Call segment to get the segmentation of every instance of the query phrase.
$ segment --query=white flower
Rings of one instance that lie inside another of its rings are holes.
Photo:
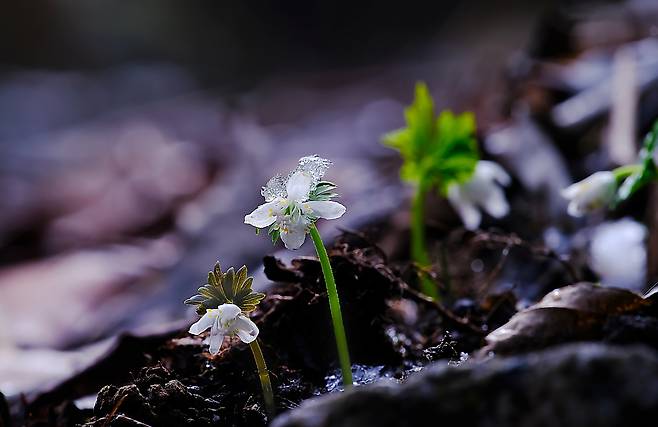
[[[339,203],[329,200],[333,195],[325,195],[324,200],[313,200],[312,193],[316,188],[331,162],[316,156],[309,156],[300,159],[298,167],[289,174],[287,178],[278,175],[271,179],[263,189],[262,193],[266,202],[251,213],[245,216],[244,222],[258,228],[273,227],[279,234],[287,249],[298,249],[304,242],[310,226],[319,218],[334,219],[341,217],[347,209]]]
[[[210,353],[214,355],[218,353],[224,340],[225,336],[237,335],[244,343],[251,343],[258,337],[259,330],[255,323],[242,313],[240,308],[236,305],[232,304],[223,304],[215,309],[207,309],[206,313],[195,323],[189,328],[189,333],[196,335],[200,334],[209,328],[211,329],[208,340]]]
[[[511,180],[503,168],[494,162],[481,160],[477,164],[472,178],[467,183],[450,185],[448,189],[448,199],[461,218],[466,228],[470,230],[476,229],[480,224],[482,216],[478,206],[495,218],[501,218],[509,213],[509,205],[505,197],[504,190],[500,187],[509,185]]]
[[[621,287],[634,290],[641,290],[646,284],[645,278],[647,265],[647,249],[645,243],[648,231],[644,225],[629,218],[624,218],[618,221],[606,222],[596,227],[593,234],[589,251],[591,267],[600,277],[603,285]]]
[[[575,217],[580,217],[587,213],[601,208],[609,204],[613,201],[617,187],[617,183],[614,173],[609,171],[602,171],[593,174],[587,178],[571,185],[562,191],[562,196],[570,201],[567,209],[569,214]]]

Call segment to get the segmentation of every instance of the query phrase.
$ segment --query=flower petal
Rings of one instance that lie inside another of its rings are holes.
[[[327,219],[334,219],[339,218],[346,212],[346,207],[339,203],[332,201],[310,201],[305,203],[304,202],[304,207],[310,208],[311,214],[317,217]]]
[[[481,221],[481,213],[471,201],[466,198],[461,194],[461,188],[457,185],[452,185],[448,191],[448,198],[452,206],[456,210],[465,226],[468,230],[473,230],[477,229]]]
[[[486,179],[488,181],[495,181],[504,186],[508,186],[511,182],[511,178],[503,168],[495,162],[482,160],[477,163],[476,168],[475,174],[482,178]]]
[[[582,216],[586,213],[602,208],[611,203],[614,199],[617,188],[616,178],[612,172],[606,171],[594,173],[582,181],[572,184],[561,192],[562,196],[569,200],[568,213],[572,216],[578,217]]]
[[[295,250],[300,248],[305,241],[306,233],[306,227],[299,226],[297,227],[281,229],[280,236],[284,244],[287,249]]]
[[[509,205],[505,197],[503,190],[499,187],[492,185],[486,198],[481,201],[481,205],[488,214],[496,218],[501,218],[505,216],[509,213]]]
[[[278,214],[280,214],[280,209],[281,203],[277,200],[260,205],[260,206],[251,213],[245,216],[244,223],[259,228],[264,228],[269,226],[275,222]]]
[[[577,217],[582,217],[586,213],[585,211],[575,199],[568,204],[567,211],[570,216]]]
[[[220,325],[224,325],[235,320],[237,316],[241,313],[241,309],[237,305],[229,303],[220,305],[217,309],[218,315],[217,314],[218,320]]]
[[[572,199],[577,195],[580,190],[580,183],[574,183],[565,188],[560,191],[561,196],[566,199]]]
[[[200,334],[206,330],[211,327],[216,317],[212,312],[207,311],[200,319],[189,328],[189,333],[196,335]]]
[[[220,350],[224,340],[225,330],[219,326],[219,319],[218,316],[212,326],[210,335],[208,339],[209,343],[209,352],[214,355],[218,354]]]
[[[254,341],[257,337],[259,333],[259,330],[256,324],[244,315],[240,314],[237,318],[233,326],[236,334],[243,342],[248,344]]]
[[[288,180],[286,188],[288,199],[295,201],[302,202],[308,199],[308,198],[313,180],[311,175],[302,171],[298,171],[291,175]]]

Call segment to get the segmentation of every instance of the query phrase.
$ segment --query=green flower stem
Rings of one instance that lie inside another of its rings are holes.
[[[273,391],[268,370],[260,346],[256,339],[249,344],[249,345],[254,357],[257,367],[265,404],[266,410],[271,421],[276,414],[274,402]]]
[[[353,383],[350,359],[345,330],[344,327],[338,294],[334,277],[327,252],[315,223],[310,226],[310,234],[314,243],[317,254],[321,264],[327,290],[331,315],[336,342],[339,360],[343,378],[343,382],[345,389],[351,387]]]
[[[424,214],[426,189],[424,185],[418,185],[412,200],[411,215],[411,250],[412,260],[418,264],[422,268],[426,268],[431,265],[426,247],[425,238],[425,216]],[[438,293],[435,284],[427,277],[423,274],[420,281],[422,292],[433,299],[438,299]]]
[[[621,166],[617,168],[612,171],[618,183],[619,183],[632,174],[638,172],[642,170],[642,165],[638,164],[634,164],[628,165]]]

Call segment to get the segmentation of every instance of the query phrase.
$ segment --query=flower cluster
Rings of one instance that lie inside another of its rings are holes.
[[[244,217],[244,222],[259,229],[269,227],[269,232],[274,243],[280,237],[287,249],[298,249],[304,242],[310,226],[320,218],[329,219],[335,219],[341,217],[347,209],[341,204],[330,200],[337,196],[333,191],[336,187],[333,183],[321,180],[331,163],[329,160],[314,155],[301,158],[297,167],[285,177],[278,175],[270,179],[261,192],[266,202]]]

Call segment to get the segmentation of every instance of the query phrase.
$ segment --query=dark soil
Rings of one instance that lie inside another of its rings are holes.
[[[451,283],[461,289],[460,293],[442,303],[432,301],[413,289],[414,271],[408,266],[403,272],[391,267],[383,252],[361,235],[346,232],[330,252],[341,298],[356,382],[364,384],[383,378],[399,380],[427,364],[438,360],[453,363],[483,347],[487,332],[505,324],[515,312],[519,296],[515,289],[499,290],[493,286],[504,262],[550,264],[563,275],[575,274],[548,251],[532,247],[514,236],[486,233],[460,233],[445,239],[444,246],[459,245],[463,251],[450,251]],[[252,356],[245,345],[236,340],[215,357],[208,354],[201,337],[193,337],[182,331],[146,339],[128,337],[109,358],[30,405],[27,425],[141,426],[203,426],[208,425],[255,426],[267,424]],[[313,258],[295,259],[289,267],[270,256],[264,259],[266,276],[276,283],[253,316],[261,329],[260,339],[273,380],[278,412],[293,408],[307,398],[341,389],[326,295],[319,262]],[[518,336],[495,349],[507,353],[545,347],[553,343],[579,339],[594,339],[622,343],[651,342],[657,347],[658,324],[652,302],[626,293],[604,291],[596,294],[593,304],[585,292],[572,292],[573,298],[558,303],[574,306],[564,319],[565,308],[552,308],[559,314],[548,312],[545,306],[529,311],[542,313],[542,319],[530,318],[533,330],[530,342],[524,334],[523,315]],[[102,385],[94,411],[79,411],[70,399],[97,390]],[[487,267],[473,277],[457,260],[472,260],[475,253]],[[572,322],[573,315],[597,321]],[[441,271],[430,273],[440,281]],[[595,303],[596,313],[586,311]]]
[[[251,354],[244,344],[235,341],[216,357],[211,357],[200,339],[181,331],[171,336],[154,337],[148,340],[130,339],[97,369],[74,378],[66,385],[34,402],[29,409],[28,426],[85,424],[91,426],[140,425],[226,425],[245,426],[266,425],[259,385]],[[462,352],[469,353],[481,347],[487,330],[505,322],[514,312],[512,294],[490,295],[481,301],[461,297],[453,304],[455,311],[430,300],[409,286],[398,271],[390,267],[383,253],[361,236],[349,233],[344,235],[330,252],[341,298],[356,382],[362,385],[384,377],[399,379],[434,360],[458,361]],[[326,295],[319,262],[313,258],[295,259],[291,266],[285,266],[271,256],[264,259],[266,275],[276,283],[253,317],[260,327],[260,340],[272,376],[279,412],[294,407],[308,397],[341,389]],[[99,384],[107,384],[100,391],[93,414],[76,409],[67,399],[92,391]]]

